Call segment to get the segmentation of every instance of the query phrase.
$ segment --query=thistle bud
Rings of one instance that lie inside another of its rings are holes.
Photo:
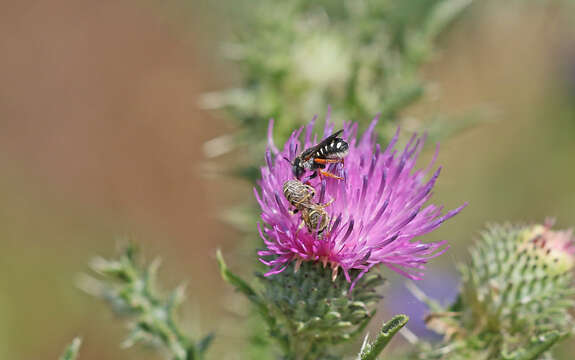
[[[572,297],[574,291],[571,271],[574,264],[575,249],[571,231],[552,231],[550,223],[542,225],[519,226],[501,225],[490,226],[483,234],[471,252],[471,264],[461,267],[462,287],[458,301],[448,309],[449,318],[438,313],[433,317],[436,322],[450,326],[435,326],[435,329],[449,329],[449,335],[464,343],[461,347],[469,349],[473,343],[481,343],[477,356],[498,357],[502,354],[516,354],[533,345],[533,339],[542,338],[546,334],[560,334],[570,330],[571,316],[567,310],[575,304]],[[540,355],[548,348],[540,347]],[[453,353],[454,359],[459,355]]]

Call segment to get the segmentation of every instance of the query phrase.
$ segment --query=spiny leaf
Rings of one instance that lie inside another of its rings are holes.
[[[154,261],[150,264],[139,263],[134,245],[129,245],[118,258],[110,260],[99,258],[92,262],[92,269],[103,277],[100,279],[85,277],[80,286],[92,295],[97,296],[109,302],[115,310],[127,318],[131,331],[123,346],[128,347],[140,342],[153,344],[164,348],[174,360],[200,360],[210,342],[207,338],[202,343],[202,351],[196,350],[196,342],[181,331],[176,321],[176,312],[178,307],[184,300],[184,286],[180,286],[171,292],[170,296],[163,296],[156,285],[156,274],[160,264],[159,260]]]
[[[388,322],[383,325],[381,331],[378,335],[374,342],[370,344],[366,344],[359,355],[358,360],[375,360],[391,340],[396,333],[402,328],[406,325],[409,319],[406,315],[401,314],[395,316]]]
[[[81,346],[81,338],[77,337],[76,337],[66,349],[65,351],[60,358],[60,360],[74,360],[77,358],[80,346]]]
[[[371,312],[370,312],[363,322],[360,325],[360,326],[349,334],[349,339],[352,339],[362,333],[368,325],[375,314],[375,310]]]
[[[560,333],[556,331],[550,331],[550,332],[540,335],[536,337],[528,344],[526,348],[518,350],[510,354],[502,354],[502,360],[535,360],[559,341],[567,337],[569,333]]]

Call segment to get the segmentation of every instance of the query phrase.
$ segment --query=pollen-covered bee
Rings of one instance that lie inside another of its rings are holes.
[[[323,209],[331,204],[333,200],[325,204],[318,204],[313,201],[315,190],[312,186],[305,184],[298,180],[293,179],[286,181],[283,185],[283,191],[285,197],[291,205],[296,209],[292,211],[293,214],[300,213],[302,221],[301,227],[305,226],[310,233],[316,232],[320,236],[326,229],[330,219],[328,213]]]
[[[332,201],[325,204],[313,204],[301,210],[301,217],[308,231],[311,233],[317,232],[318,235],[320,235],[325,231],[329,224],[330,218],[328,214],[324,209],[326,207],[330,205]]]
[[[338,136],[344,131],[343,130],[339,130],[326,138],[318,144],[305,150],[292,161],[292,170],[294,175],[297,179],[301,178],[305,171],[314,171],[314,174],[309,179],[313,178],[319,174],[321,176],[331,177],[340,180],[344,179],[340,177],[323,170],[328,164],[335,163],[344,163],[343,158],[349,153],[349,147],[348,143]]]
[[[309,206],[313,204],[313,198],[315,195],[315,190],[312,186],[304,184],[298,180],[287,180],[283,185],[283,191],[284,195],[288,202],[298,210],[302,210],[303,207]]]

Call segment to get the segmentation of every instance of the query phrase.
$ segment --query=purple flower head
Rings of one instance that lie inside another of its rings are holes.
[[[296,271],[302,261],[318,261],[331,267],[335,277],[340,267],[347,280],[351,282],[350,272],[358,269],[358,278],[375,265],[382,264],[411,279],[422,279],[424,266],[429,259],[439,255],[447,249],[446,242],[424,243],[414,239],[435,230],[446,220],[460,212],[465,204],[442,215],[443,206],[425,205],[432,195],[431,191],[440,172],[440,167],[428,177],[437,156],[437,151],[431,163],[424,169],[414,170],[416,159],[423,146],[424,138],[412,137],[402,151],[395,150],[399,129],[385,150],[376,144],[374,130],[377,123],[376,117],[361,138],[357,140],[357,123],[348,122],[344,124],[342,138],[349,143],[349,152],[344,164],[330,164],[328,171],[343,176],[344,180],[317,177],[309,181],[316,191],[313,202],[323,204],[333,201],[325,210],[329,216],[329,224],[326,231],[320,235],[300,226],[302,222],[300,214],[290,213],[291,206],[282,193],[282,186],[286,181],[294,178],[291,165],[285,158],[292,160],[303,150],[316,144],[335,130],[328,116],[322,137],[312,136],[315,118],[308,125],[293,132],[281,151],[276,148],[272,140],[273,119],[269,125],[266,165],[260,169],[262,177],[258,183],[260,191],[254,189],[255,196],[261,207],[263,224],[258,225],[260,235],[265,243],[266,249],[259,251],[260,261],[271,268],[265,276],[281,273],[291,261],[296,261]],[[298,139],[305,130],[303,143]],[[303,178],[309,177],[310,171]]]

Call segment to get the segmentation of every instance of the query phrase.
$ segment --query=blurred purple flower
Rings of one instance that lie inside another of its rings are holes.
[[[312,139],[315,117],[308,125],[293,132],[280,152],[273,143],[273,119],[269,125],[266,165],[261,168],[260,193],[256,187],[254,193],[261,207],[264,225],[258,224],[259,232],[267,248],[258,252],[260,261],[271,268],[265,276],[281,273],[291,261],[296,261],[296,271],[302,261],[318,261],[331,266],[335,278],[340,267],[346,279],[351,282],[350,270],[357,270],[356,280],[375,265],[382,264],[411,279],[421,279],[424,267],[428,260],[441,254],[447,249],[446,242],[424,243],[413,239],[435,230],[446,220],[460,212],[465,204],[442,215],[443,208],[435,205],[423,206],[431,196],[433,187],[441,168],[437,169],[426,182],[425,178],[433,166],[438,152],[426,169],[414,170],[417,157],[423,147],[424,139],[413,136],[401,152],[394,149],[398,137],[399,129],[384,151],[375,141],[374,129],[377,123],[376,117],[361,138],[357,140],[357,123],[348,122],[344,124],[342,137],[349,143],[350,150],[344,164],[331,164],[329,171],[342,174],[346,180],[313,178],[311,185],[316,189],[315,203],[324,203],[334,200],[326,209],[330,217],[329,229],[321,236],[300,228],[301,216],[290,213],[290,205],[282,194],[282,185],[286,181],[293,178],[291,164],[283,158],[292,160],[305,148],[312,146],[318,142],[317,136]],[[328,136],[335,130],[327,115],[323,138]],[[298,139],[304,129],[305,135],[303,146]]]
[[[400,313],[409,316],[409,330],[413,332],[416,336],[425,338],[429,340],[440,340],[443,336],[429,328],[425,321],[426,317],[432,310],[424,300],[415,296],[412,289],[411,291],[406,283],[392,282],[391,286],[386,292],[386,300],[380,304],[380,310],[385,312],[390,315]],[[458,293],[460,282],[457,273],[447,269],[442,269],[434,267],[429,269],[426,273],[425,281],[417,284],[417,288],[423,293],[425,297],[431,299],[446,308],[456,300]]]

